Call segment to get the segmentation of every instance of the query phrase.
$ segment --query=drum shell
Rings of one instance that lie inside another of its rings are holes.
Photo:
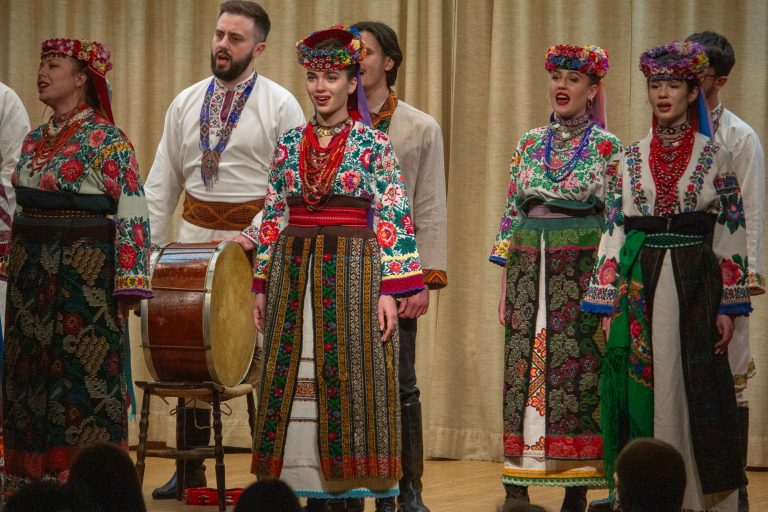
[[[240,383],[248,371],[255,346],[255,334],[250,313],[250,263],[240,247],[231,242],[190,244],[173,243],[152,254],[151,266],[153,299],[142,301],[142,333],[144,354],[150,374],[156,381],[211,381],[230,386]],[[240,302],[235,318],[215,318],[216,312],[221,310],[217,296],[219,300]],[[214,334],[230,323],[239,323],[238,335],[222,339]],[[240,277],[234,285],[223,286],[215,283],[225,278],[223,274],[231,272]],[[221,267],[222,260],[228,265],[226,269]]]

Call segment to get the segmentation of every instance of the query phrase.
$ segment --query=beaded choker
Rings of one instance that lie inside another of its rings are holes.
[[[586,129],[590,122],[589,113],[586,112],[578,116],[575,116],[569,119],[564,119],[553,113],[550,118],[550,128],[554,133],[555,137],[561,140],[568,140],[581,134]]]
[[[351,118],[348,117],[342,121],[331,126],[320,125],[315,117],[313,117],[310,122],[311,122],[313,129],[315,133],[318,137],[324,137],[331,136],[335,135],[339,133],[344,129]]]

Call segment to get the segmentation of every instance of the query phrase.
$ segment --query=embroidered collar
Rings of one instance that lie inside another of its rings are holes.
[[[378,129],[387,134],[391,121],[391,120],[398,103],[398,99],[396,93],[390,88],[390,93],[382,105],[378,112],[371,112],[371,118],[373,127]]]
[[[719,128],[720,124],[721,118],[724,112],[724,107],[722,103],[718,103],[718,104],[711,112],[713,127],[715,134]]]

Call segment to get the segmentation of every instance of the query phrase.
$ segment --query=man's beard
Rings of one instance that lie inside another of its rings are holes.
[[[252,57],[250,52],[247,56],[240,60],[233,60],[229,54],[225,54],[230,60],[230,64],[228,69],[224,70],[216,68],[216,55],[212,51],[211,56],[211,69],[214,75],[221,80],[227,82],[234,80],[240,76],[245,71],[252,61]]]

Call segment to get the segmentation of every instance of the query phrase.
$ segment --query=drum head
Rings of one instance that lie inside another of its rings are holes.
[[[223,242],[216,248],[216,253],[211,260],[206,281],[209,295],[205,300],[209,305],[205,310],[208,329],[204,330],[211,339],[205,343],[210,347],[208,366],[214,380],[226,386],[233,386],[241,383],[249,369],[255,349],[256,332],[252,317],[253,298],[251,291],[253,276],[250,262],[240,246],[232,242]]]

